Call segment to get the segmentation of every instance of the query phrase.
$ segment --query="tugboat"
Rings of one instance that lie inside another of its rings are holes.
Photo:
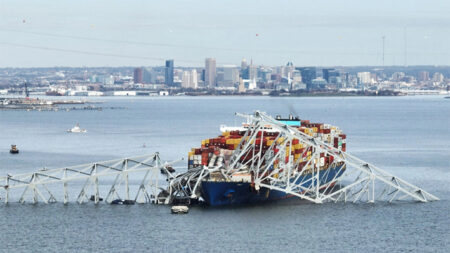
[[[17,145],[11,145],[10,153],[13,154],[18,154],[19,152],[19,151],[16,146]]]
[[[72,129],[68,129],[67,132],[72,133],[86,133],[87,131],[86,129],[82,129],[80,128],[78,122]]]

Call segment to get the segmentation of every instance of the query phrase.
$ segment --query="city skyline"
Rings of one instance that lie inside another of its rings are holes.
[[[140,1],[129,1],[121,3],[107,1],[62,3],[22,1],[4,3],[0,9],[0,46],[0,67],[101,66],[154,66],[166,59],[175,59],[179,66],[202,66],[205,57],[212,56],[217,60],[217,66],[239,63],[242,58],[252,59],[262,65],[280,65],[293,61],[298,66],[347,66],[370,65],[386,66],[421,65],[450,65],[450,46],[447,42],[449,38],[450,19],[446,13],[450,6],[447,1],[433,1],[429,3],[418,1],[380,1],[369,3],[351,0],[344,4],[333,1],[322,1],[318,3],[303,1],[229,1],[225,3],[197,1],[175,1],[160,3],[148,3]],[[383,62],[383,43],[385,50]]]

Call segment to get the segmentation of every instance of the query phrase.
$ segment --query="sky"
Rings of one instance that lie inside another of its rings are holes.
[[[0,0],[0,67],[48,67],[61,66],[76,67],[115,66],[162,66],[165,59],[174,59],[176,66],[203,66],[206,57],[215,57],[218,66],[231,64],[239,65],[242,59],[252,60],[255,64],[272,66],[284,65],[291,60],[295,66],[332,66],[383,65],[383,35],[384,39],[384,65],[450,65],[450,0],[444,0],[375,0],[347,0],[343,1],[333,0],[275,0],[271,1],[263,0],[190,1],[184,0],[129,0],[125,1],[107,0],[94,1],[84,0],[44,0],[38,1]]]

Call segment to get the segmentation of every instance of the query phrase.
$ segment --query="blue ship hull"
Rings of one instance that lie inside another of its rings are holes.
[[[278,200],[288,198],[293,196],[280,191],[267,189],[268,188],[262,188],[258,191],[254,190],[250,183],[244,182],[233,182],[211,181],[202,181],[202,197],[209,206],[233,205],[257,203],[268,201]],[[333,180],[335,176],[340,177],[344,172],[345,168],[341,170],[342,165],[326,169],[319,172],[320,185],[325,185]],[[307,174],[298,178],[297,183],[310,179],[312,175],[311,174]],[[302,187],[308,187],[312,184],[312,179],[307,182],[302,183]]]

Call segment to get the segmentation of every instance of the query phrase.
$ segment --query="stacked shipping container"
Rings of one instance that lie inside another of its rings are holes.
[[[227,131],[215,138],[202,140],[200,148],[192,148],[188,156],[188,166],[191,168],[203,165],[211,167],[224,164],[227,165],[234,150],[236,150],[244,137],[246,131]],[[321,153],[319,157],[315,158],[313,164],[307,162],[311,159],[314,152],[314,148],[301,142],[297,138],[286,144],[285,151],[286,156],[284,161],[279,159],[274,162],[273,166],[276,167],[282,162],[294,161],[298,164],[298,170],[301,171],[309,172],[313,165],[325,169],[333,162],[333,157]],[[311,123],[307,120],[301,120],[300,127],[297,127],[300,131],[310,136],[332,145],[336,148],[346,152],[346,136],[338,127],[320,123]],[[251,142],[257,152],[261,151],[263,155],[268,152],[278,153],[280,148],[283,148],[285,140],[283,137],[278,137],[279,133],[268,129],[259,131],[255,140]],[[246,155],[242,156],[240,162],[244,163],[251,160],[253,152],[248,151]],[[249,137],[245,137],[247,141]]]

